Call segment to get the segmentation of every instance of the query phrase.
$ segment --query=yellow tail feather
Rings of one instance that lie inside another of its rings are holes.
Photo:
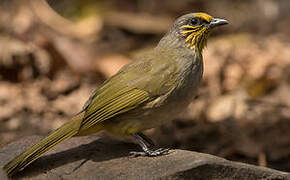
[[[79,130],[82,119],[83,119],[84,113],[80,113],[65,124],[56,130],[54,131],[46,137],[23,152],[8,163],[3,167],[4,171],[6,171],[8,176],[11,176],[20,171],[37,159],[46,152],[55,146],[64,141],[75,135],[77,135]]]

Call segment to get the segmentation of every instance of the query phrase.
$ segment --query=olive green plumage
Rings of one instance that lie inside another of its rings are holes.
[[[53,147],[70,137],[91,134],[102,130],[106,130],[117,135],[133,135],[141,146],[147,155],[159,155],[166,151],[151,151],[142,141],[152,144],[152,142],[139,132],[149,128],[155,127],[162,123],[175,118],[188,104],[193,98],[202,77],[203,70],[202,49],[206,45],[206,41],[210,32],[213,27],[228,23],[225,20],[216,18],[204,13],[191,13],[183,16],[177,19],[167,33],[161,40],[156,48],[138,57],[131,63],[123,67],[120,71],[105,82],[100,88],[95,91],[89,99],[81,112],[65,124],[6,164],[3,168],[7,173],[10,176],[22,170],[27,166]]]

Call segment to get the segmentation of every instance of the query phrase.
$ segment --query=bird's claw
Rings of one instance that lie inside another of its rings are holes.
[[[154,157],[162,155],[165,155],[169,153],[169,148],[161,148],[154,150],[148,149],[141,152],[130,152],[130,155],[134,157],[143,156]]]

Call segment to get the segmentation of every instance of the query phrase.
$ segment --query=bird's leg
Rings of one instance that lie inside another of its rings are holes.
[[[143,139],[147,144],[148,145],[151,147],[154,147],[155,145],[153,141],[148,137],[144,134],[142,133],[136,133],[136,135]]]
[[[137,156],[156,156],[163,155],[168,153],[169,149],[159,148],[157,149],[153,147],[155,146],[152,140],[148,137],[141,133],[136,133],[131,135],[135,138],[136,142],[140,145],[143,150],[143,152],[130,152],[130,154],[136,157]]]

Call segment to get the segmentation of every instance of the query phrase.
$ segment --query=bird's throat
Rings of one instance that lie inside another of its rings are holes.
[[[199,50],[197,51],[202,52],[203,48],[206,46],[208,37],[210,33],[210,31],[206,28],[202,28],[202,27],[198,29],[185,29],[181,31],[181,34],[182,36],[185,40],[186,47],[195,50]],[[188,28],[188,26],[184,27],[187,28]]]

